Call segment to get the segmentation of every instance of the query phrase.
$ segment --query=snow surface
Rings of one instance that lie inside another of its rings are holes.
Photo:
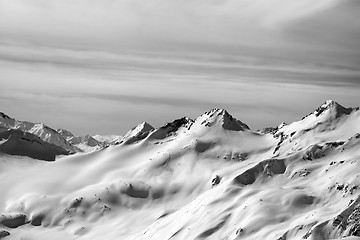
[[[360,111],[356,109],[346,109],[334,102],[328,101],[321,107],[298,122],[282,125],[269,131],[254,132],[245,124],[237,120],[224,110],[215,108],[194,120],[184,117],[156,129],[144,122],[127,133],[120,144],[89,153],[79,153],[59,158],[54,162],[39,161],[26,157],[0,155],[0,229],[11,234],[4,239],[92,239],[173,239],[273,239],[277,240],[302,239],[360,239]]]

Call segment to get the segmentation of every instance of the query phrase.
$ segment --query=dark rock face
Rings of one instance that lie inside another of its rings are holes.
[[[149,189],[130,184],[129,183],[129,187],[123,192],[126,194],[131,197],[136,198],[147,198],[149,195]]]
[[[170,123],[168,123],[162,127],[160,128],[163,129],[169,129],[169,131],[173,132],[178,130],[179,128],[188,124],[191,124],[193,121],[191,119],[184,117],[183,118],[177,119]]]
[[[4,230],[0,230],[0,239],[4,238],[10,235],[10,233],[9,232]]]
[[[22,214],[18,214],[14,215],[10,215],[4,216],[5,215],[0,216],[0,224],[1,224],[7,227],[12,228],[16,228],[25,224],[26,222],[26,215]]]
[[[260,175],[269,176],[275,175],[282,174],[286,171],[286,166],[284,162],[284,160],[278,159],[269,159],[263,161],[251,168],[242,173],[236,177],[232,182],[236,185],[248,185],[253,184]]]
[[[213,187],[219,184],[221,180],[221,179],[217,174],[214,179],[213,177],[212,183],[212,187]]]
[[[238,131],[242,131],[251,129],[246,125],[246,124],[234,118],[225,110],[223,113],[223,123],[222,127],[227,130]]]
[[[2,112],[0,112],[0,117],[5,119],[9,119],[13,120],[14,119],[9,117],[9,116]]]
[[[31,220],[30,224],[34,226],[40,226],[42,223],[44,216],[42,215],[35,215],[37,216],[33,216]]]
[[[332,231],[336,232],[335,233],[335,237],[341,237],[356,236],[360,237],[360,195],[356,200],[351,202],[351,203],[346,209],[330,222],[332,227]]]
[[[190,129],[194,121],[191,119],[186,117],[182,117],[184,118],[177,119],[172,122],[168,123],[155,131],[151,134],[151,138],[160,140],[172,135],[176,135],[178,130],[182,127],[187,128],[185,129]]]
[[[215,143],[211,142],[199,141],[197,141],[195,145],[195,151],[199,153],[201,153],[205,152],[215,146]]]
[[[349,229],[348,236],[359,236],[360,238],[360,203],[358,203],[354,208],[347,220],[347,228]]]

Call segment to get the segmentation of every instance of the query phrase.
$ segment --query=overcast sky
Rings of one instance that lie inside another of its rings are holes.
[[[102,0],[0,0],[0,110],[17,119],[46,123],[54,128],[65,128],[77,134],[122,134],[142,121],[147,121],[156,127],[185,115],[193,118],[214,107],[226,108],[235,117],[243,121],[254,129],[277,125],[284,121],[290,122],[300,119],[327,99],[333,99],[346,106],[360,106],[360,0],[201,0]]]

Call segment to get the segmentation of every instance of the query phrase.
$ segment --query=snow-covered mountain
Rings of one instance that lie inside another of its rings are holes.
[[[81,151],[85,152],[89,152],[99,150],[109,145],[108,143],[99,141],[89,135],[81,136],[76,136],[74,135],[70,132],[66,130],[62,129],[58,129],[57,132],[63,136],[66,140],[68,142],[74,146]]]
[[[19,121],[12,118],[1,112],[0,113],[0,131],[6,131],[12,129],[16,129],[33,134],[37,136],[44,141],[55,145],[67,150],[71,152],[78,152],[78,149],[72,145],[62,136],[55,130],[49,127],[42,123],[33,123],[25,121]]]
[[[119,142],[119,143],[128,144],[144,139],[149,133],[151,131],[155,129],[149,124],[145,122],[143,122],[141,123],[132,129],[127,132],[124,136]]]
[[[148,239],[228,239],[267,239],[271,240],[308,239],[316,240],[335,239],[360,240],[360,112],[358,108],[346,108],[333,101],[328,101],[299,121],[259,131],[252,131],[247,125],[236,119],[223,109],[212,109],[194,120],[185,117],[156,128],[144,122],[128,132],[116,145],[86,154],[74,154],[50,163],[5,155],[0,155],[0,233],[10,239],[127,239],[131,240]],[[71,134],[60,130],[62,137],[70,138]]]
[[[1,112],[0,113],[0,132],[12,130],[19,130],[23,132],[30,133],[34,135],[39,137],[43,141],[55,145],[71,153],[82,152],[89,152],[99,150],[105,147],[116,143],[106,140],[110,138],[97,135],[98,138],[102,139],[103,137],[104,141],[100,141],[96,139],[89,135],[81,136],[75,136],[69,131],[62,129],[55,130],[42,123],[34,123],[26,121],[22,121],[16,120]],[[113,138],[117,140],[121,136],[115,136],[114,134]]]
[[[54,161],[57,155],[68,155],[69,153],[68,151],[60,147],[42,140],[37,136],[33,134],[16,129],[16,130],[13,129],[9,130],[0,132],[0,152],[12,155],[28,156],[37,159],[49,161]]]

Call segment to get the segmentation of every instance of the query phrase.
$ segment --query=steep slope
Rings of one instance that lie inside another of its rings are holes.
[[[286,240],[311,239],[315,240],[332,239],[360,239],[359,213],[360,185],[360,136],[359,132],[360,118],[358,109],[344,110],[331,102],[300,121],[278,127],[264,133],[253,132],[243,123],[235,119],[224,110],[215,109],[202,115],[198,119],[181,118],[156,129],[143,123],[126,134],[123,143],[95,152],[64,157],[50,164],[12,159],[7,156],[0,156],[0,227],[15,239],[112,239],[172,239],[271,239]],[[20,181],[18,176],[22,176],[29,181]]]

